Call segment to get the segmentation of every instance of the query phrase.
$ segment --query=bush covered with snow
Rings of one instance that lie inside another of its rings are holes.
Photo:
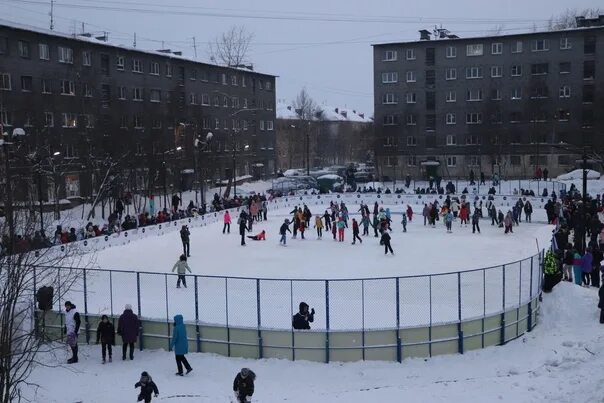
[[[563,174],[557,177],[558,180],[582,180],[583,176],[583,170],[581,169],[577,169],[565,174]],[[601,175],[599,172],[592,170],[587,170],[587,179],[599,179]]]

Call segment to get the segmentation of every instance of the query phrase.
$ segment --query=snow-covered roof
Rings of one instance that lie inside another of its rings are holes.
[[[328,121],[347,121],[363,123],[372,123],[372,119],[368,115],[354,109],[334,107],[326,105],[320,105],[319,108],[322,112],[321,120]],[[295,120],[299,119],[294,106],[280,99],[277,104],[276,113],[278,119]]]
[[[278,77],[275,75],[237,67],[229,67],[225,66],[198,60],[184,56],[171,53],[162,52],[155,50],[148,50],[109,41],[98,39],[93,36],[85,36],[78,34],[69,34],[16,22],[0,19],[0,27],[4,27],[32,32],[40,34],[95,44],[101,46],[106,46],[135,52],[139,52],[158,56],[201,64],[214,67],[217,67],[268,76]]]

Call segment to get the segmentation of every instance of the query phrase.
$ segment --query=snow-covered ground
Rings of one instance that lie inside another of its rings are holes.
[[[271,359],[267,360],[248,360],[222,357],[209,354],[189,354],[188,358],[195,371],[183,378],[173,376],[176,369],[172,353],[161,351],[137,351],[134,362],[117,360],[110,364],[100,364],[100,346],[81,347],[81,362],[73,366],[38,367],[28,381],[41,385],[34,397],[34,388],[27,388],[28,395],[35,402],[82,403],[134,402],[137,394],[133,386],[139,379],[141,371],[149,371],[161,391],[157,402],[229,402],[233,378],[240,367],[249,367],[257,373],[255,402],[323,403],[410,402],[450,402],[481,403],[497,401],[518,403],[531,402],[603,402],[604,386],[599,383],[602,368],[602,356],[604,349],[603,325],[598,324],[597,289],[587,289],[563,282],[550,294],[545,294],[538,326],[533,331],[506,345],[474,351],[461,355],[442,356],[428,359],[407,359],[402,364],[378,362],[338,363],[325,364]],[[53,366],[65,362],[67,352],[44,357],[44,362]]]

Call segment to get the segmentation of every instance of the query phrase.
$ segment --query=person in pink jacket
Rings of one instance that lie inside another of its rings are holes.
[[[229,210],[225,211],[223,219],[224,223],[223,229],[222,233],[224,234],[226,230],[230,235],[230,230],[231,218],[229,212],[227,211]]]
[[[255,220],[257,220],[258,212],[258,206],[256,202],[257,201],[252,201],[251,205],[250,206],[250,211],[251,217]]]

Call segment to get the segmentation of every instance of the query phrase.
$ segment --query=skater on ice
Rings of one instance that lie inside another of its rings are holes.
[[[183,254],[188,257],[190,257],[190,232],[187,225],[183,225],[180,231],[180,234],[183,247]]]
[[[224,222],[222,233],[225,234],[225,231],[230,234],[231,217],[228,210],[226,210],[223,216],[223,224]]]
[[[286,233],[289,232],[291,233],[291,230],[289,228],[289,220],[285,219],[279,230],[280,238],[279,244],[285,246],[286,246]]]
[[[266,234],[265,230],[262,230],[261,232],[255,235],[251,236],[247,236],[247,238],[256,241],[261,241],[259,240],[265,241],[266,239]]]
[[[185,254],[180,256],[179,260],[175,263],[173,267],[172,272],[177,271],[178,277],[176,287],[180,288],[181,281],[185,288],[187,288],[186,281],[186,272],[192,273],[192,272],[187,262]]]
[[[317,239],[322,239],[322,237],[323,223],[320,215],[316,215],[315,220],[315,224],[314,226],[316,230],[317,234]]]
[[[362,240],[359,235],[360,232],[358,222],[353,217],[352,222],[353,240],[352,244],[354,245],[357,239],[358,239],[361,244],[362,242]]]

